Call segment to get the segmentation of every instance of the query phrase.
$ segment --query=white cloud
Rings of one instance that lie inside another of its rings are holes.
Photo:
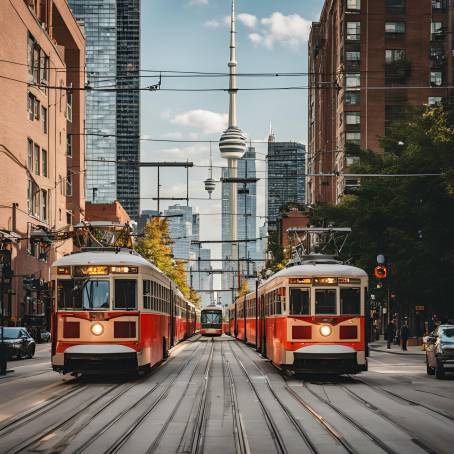
[[[188,4],[191,5],[208,5],[208,0],[190,0]]]
[[[226,129],[228,121],[228,115],[224,113],[220,113],[199,109],[181,113],[176,115],[170,120],[172,123],[190,127],[202,130],[205,134],[219,133]]]
[[[311,21],[306,19],[298,14],[294,14],[286,16],[279,12],[274,12],[270,17],[261,19],[262,30],[258,33],[253,33],[249,35],[249,39],[256,45],[263,45],[271,50],[276,43],[294,48],[297,48],[301,45],[307,42],[310,31]]]
[[[212,20],[205,21],[203,25],[206,27],[211,28],[218,28],[222,25],[221,24],[218,20],[212,19]]]
[[[253,28],[255,28],[256,25],[258,20],[256,16],[246,13],[242,13],[238,15],[238,20],[243,23],[246,27]]]

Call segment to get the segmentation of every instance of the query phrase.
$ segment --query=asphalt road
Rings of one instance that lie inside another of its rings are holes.
[[[132,380],[124,378],[75,378],[51,372],[49,344],[39,345],[34,360],[11,361],[7,366],[15,371],[0,379],[0,453],[38,452],[91,453],[261,453],[425,453],[451,453],[454,440],[454,374],[441,381],[426,375],[423,355],[399,355],[373,351],[369,360],[369,371],[356,376],[330,377],[287,377],[252,349],[227,337],[211,339],[195,337],[174,349],[169,360],[144,377]]]

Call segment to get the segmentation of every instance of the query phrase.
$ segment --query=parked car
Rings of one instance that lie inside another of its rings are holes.
[[[443,378],[447,370],[450,370],[454,372],[454,325],[439,325],[436,330],[427,337],[426,342],[426,355],[427,375],[434,375],[439,379]]]
[[[41,342],[49,342],[51,338],[51,333],[49,331],[42,329],[40,333],[41,337]]]
[[[3,331],[3,335],[4,343],[7,344],[9,353],[9,359],[16,357],[17,359],[26,358],[32,358],[34,355],[36,346],[35,341],[28,332],[26,328],[22,327],[4,327],[0,329],[0,340],[1,338],[1,331]]]

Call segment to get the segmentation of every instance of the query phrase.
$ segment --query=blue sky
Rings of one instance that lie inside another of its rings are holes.
[[[226,19],[230,13],[230,0],[142,0],[142,69],[227,72],[229,34]],[[237,30],[238,72],[303,72],[307,70],[307,39],[311,21],[318,20],[323,0],[237,0],[238,25]],[[204,93],[162,92],[142,94],[142,135],[154,138],[218,140],[226,121],[228,98],[225,92]],[[307,127],[307,91],[289,91],[285,92],[240,92],[238,104],[239,125],[251,139],[266,139],[271,121],[278,140],[297,140],[306,143]],[[164,144],[142,141],[142,160],[191,160],[199,164],[208,164],[209,144]],[[240,78],[239,88],[301,85],[306,85],[307,81],[304,77],[280,78]],[[180,88],[205,87],[227,88],[228,79],[177,79],[163,78],[163,88]],[[183,196],[185,191],[184,172],[164,170],[162,196]],[[190,172],[191,196],[206,197],[202,182],[208,175],[208,169],[195,169]],[[211,216],[209,225],[202,217],[201,234],[204,239],[220,239],[220,217]],[[153,197],[156,193],[155,170],[146,169],[142,175],[142,197]],[[210,201],[195,201],[191,203],[202,213],[220,213],[220,201]],[[259,183],[258,212],[264,214],[264,182]],[[214,142],[213,155],[216,164],[225,165]],[[142,200],[142,208],[155,208],[157,202]],[[258,153],[266,153],[266,145],[257,145]],[[150,79],[143,79],[143,84],[155,83]],[[213,198],[220,198],[219,186]],[[258,169],[264,171],[264,166],[259,162]]]

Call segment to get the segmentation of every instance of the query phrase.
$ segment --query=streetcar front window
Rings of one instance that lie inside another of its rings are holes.
[[[337,310],[336,309],[336,289],[315,289],[315,315],[336,314]]]
[[[136,280],[124,279],[115,279],[115,294],[114,309],[136,309],[137,306],[136,301]]]
[[[309,289],[305,289],[291,288],[290,291],[290,315],[310,315],[310,306]]]
[[[361,313],[360,302],[361,298],[360,297],[360,288],[340,288],[340,303],[341,315],[358,315]]]
[[[58,280],[58,309],[81,310],[96,310],[109,309],[109,286],[110,284],[108,280],[71,279],[69,280]]]
[[[219,325],[222,323],[222,319],[221,314],[220,312],[203,312],[201,318],[201,323],[205,325]]]

